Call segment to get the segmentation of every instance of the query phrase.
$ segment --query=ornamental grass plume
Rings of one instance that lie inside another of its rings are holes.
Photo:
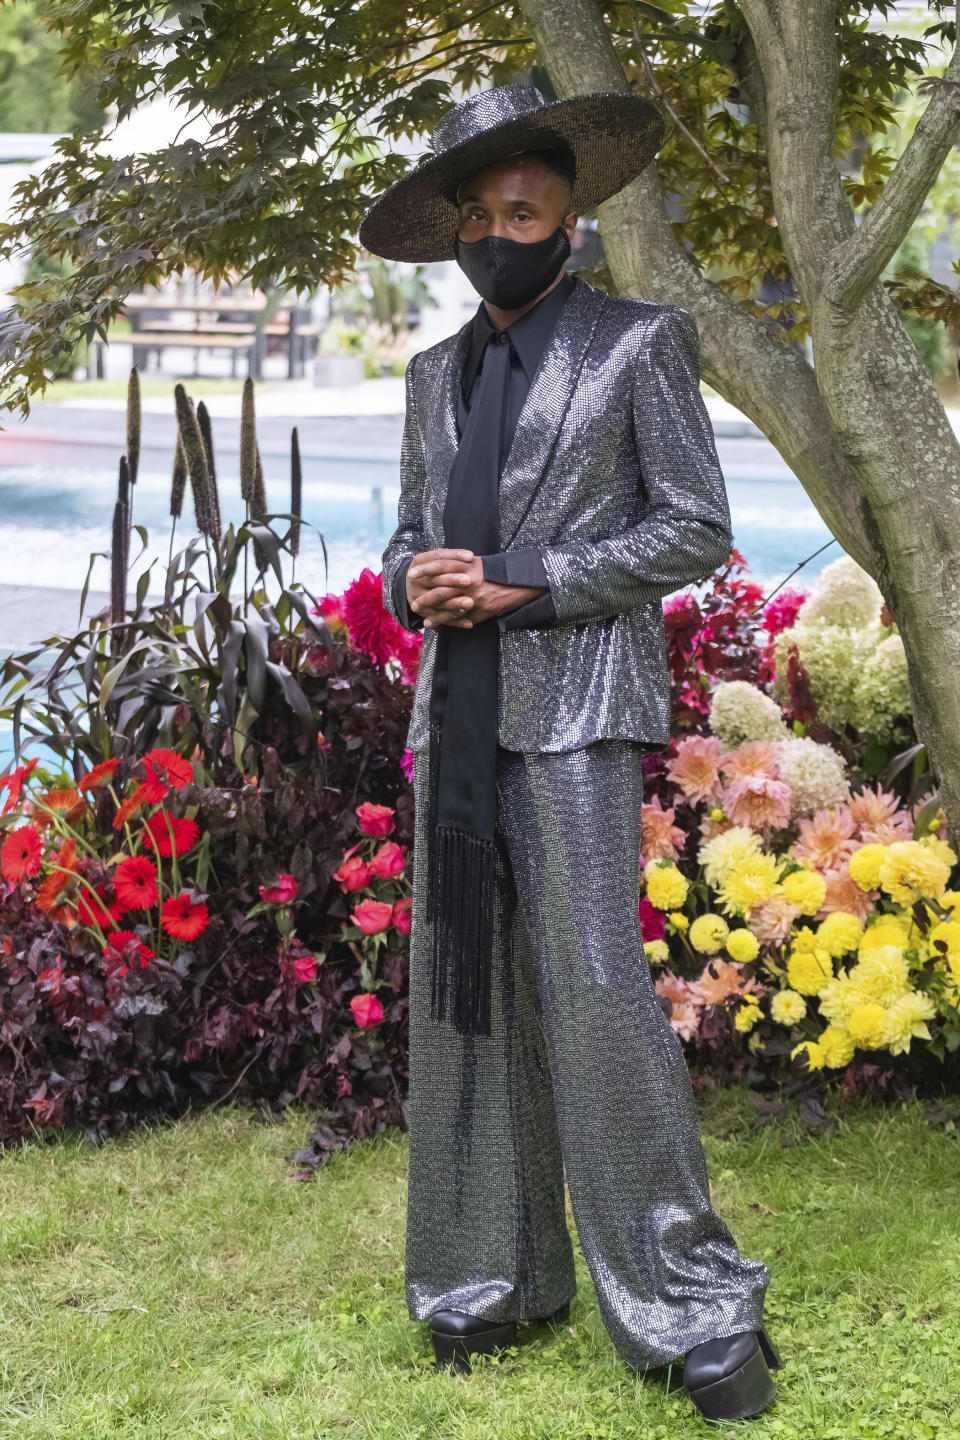
[[[126,416],[126,454],[129,467],[131,486],[136,484],[141,446],[142,422],[142,407],[139,371],[135,365],[130,371],[128,382]]]
[[[111,580],[110,625],[120,625],[125,617],[129,547],[129,475],[126,457],[122,456],[119,463],[118,495],[113,514],[111,545]],[[122,645],[122,636],[116,633],[114,637],[117,648]]]
[[[219,538],[223,530],[215,463],[211,420],[205,402],[201,399],[196,408],[197,420],[203,443],[208,475],[210,495],[212,505],[215,533]]]
[[[193,404],[182,383],[178,383],[174,390],[177,421],[192,489],[197,528],[202,534],[215,539],[219,538],[216,519],[216,512],[203,439]]]
[[[248,505],[253,502],[256,479],[257,444],[255,419],[254,386],[252,378],[248,376],[244,382],[242,393],[239,463],[241,495]]]
[[[291,433],[291,509],[292,519],[290,535],[290,554],[295,558],[299,555],[302,514],[302,469],[298,433],[298,428],[294,426]]]
[[[182,513],[182,507],[187,477],[187,462],[181,436],[178,429],[177,435],[172,475],[169,513],[174,520],[179,519]]]

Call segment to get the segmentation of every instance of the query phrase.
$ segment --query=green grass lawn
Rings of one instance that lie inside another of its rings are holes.
[[[772,1272],[765,1319],[784,1360],[777,1405],[755,1419],[715,1427],[699,1417],[681,1384],[682,1364],[636,1377],[619,1361],[600,1320],[590,1279],[581,1255],[569,1329],[521,1328],[521,1345],[464,1376],[435,1372],[426,1324],[409,1321],[402,1293],[406,1139],[397,1133],[338,1156],[309,1182],[296,1182],[282,1157],[302,1144],[311,1116],[295,1109],[282,1127],[257,1123],[244,1111],[226,1109],[141,1131],[96,1149],[72,1138],[10,1152],[0,1163],[0,1319],[3,1331],[0,1436],[50,1440],[174,1440],[458,1440],[682,1440],[686,1437],[743,1435],[810,1440],[960,1438],[960,1140],[956,1129],[927,1125],[921,1105],[890,1109],[835,1105],[837,1128],[811,1134],[795,1116],[762,1129],[745,1093],[734,1089],[703,1102],[703,1132],[715,1202],[745,1253],[764,1259]]]

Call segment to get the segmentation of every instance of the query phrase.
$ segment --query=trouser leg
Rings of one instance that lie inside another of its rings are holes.
[[[566,1225],[562,1162],[529,943],[498,822],[495,868],[491,1036],[463,1037],[447,1022],[430,1019],[431,935],[426,915],[426,824],[429,751],[424,748],[414,756],[415,838],[413,857],[410,962],[409,1178],[405,1268],[408,1311],[417,1320],[447,1307],[500,1322],[549,1314],[575,1293],[573,1249]]]
[[[605,1325],[621,1358],[638,1370],[677,1359],[702,1340],[759,1328],[769,1273],[764,1263],[741,1256],[728,1228],[712,1208],[694,1097],[682,1045],[659,1004],[642,946],[637,909],[642,787],[640,747],[628,740],[602,740],[575,751],[539,754],[507,753],[502,769],[503,811],[508,852],[534,955],[561,1146],[579,1239],[595,1285]]]

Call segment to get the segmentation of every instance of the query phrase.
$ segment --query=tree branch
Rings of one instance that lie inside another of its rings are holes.
[[[960,0],[957,7],[957,34],[953,54],[943,76],[926,83],[932,96],[888,179],[880,197],[853,234],[831,252],[823,278],[823,293],[838,309],[854,310],[877,279],[908,233],[960,132]]]

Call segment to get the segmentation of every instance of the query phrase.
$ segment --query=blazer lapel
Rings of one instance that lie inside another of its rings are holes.
[[[501,549],[508,548],[527,513],[550,457],[570,402],[605,299],[604,293],[578,280],[555,324],[521,410],[500,481],[499,502]],[[452,338],[441,368],[436,392],[419,402],[426,413],[425,438],[428,484],[434,508],[434,530],[443,546],[443,512],[452,464],[459,444],[457,429],[457,394],[469,342],[470,321]]]

